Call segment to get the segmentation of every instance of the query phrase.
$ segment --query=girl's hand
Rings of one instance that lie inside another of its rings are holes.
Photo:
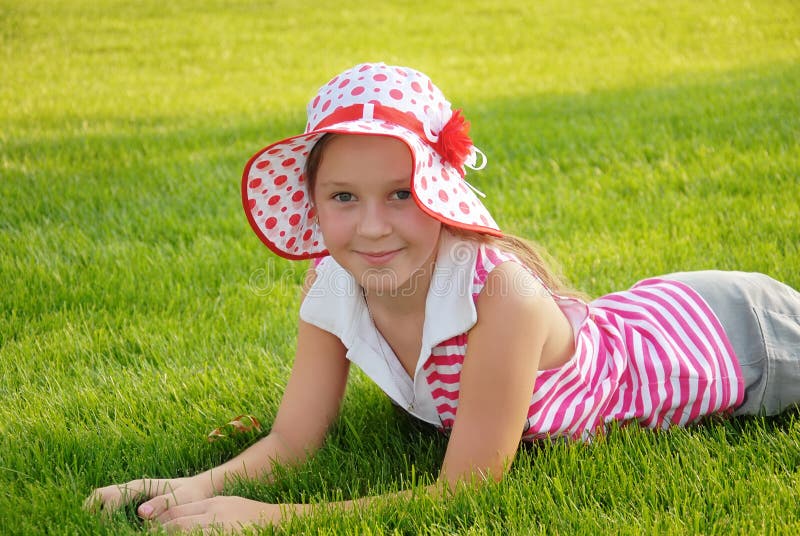
[[[194,477],[167,479],[142,479],[96,489],[85,501],[84,506],[89,511],[100,511],[107,514],[131,502],[137,502],[147,499],[138,507],[137,514],[144,519],[151,519],[158,516],[171,507],[214,497],[214,490],[210,480],[199,475]]]
[[[282,506],[260,502],[235,496],[217,496],[215,497],[180,505],[171,506],[152,519],[169,532],[182,531],[190,531],[200,529],[204,532],[223,530],[226,534],[230,531],[237,531],[253,525],[279,524],[282,518]],[[284,505],[284,508],[302,508],[302,505]]]

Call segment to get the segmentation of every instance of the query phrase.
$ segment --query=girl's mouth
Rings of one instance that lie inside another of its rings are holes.
[[[391,261],[402,249],[397,249],[395,250],[391,250],[371,252],[365,252],[361,251],[357,253],[369,264],[376,266],[385,264]]]

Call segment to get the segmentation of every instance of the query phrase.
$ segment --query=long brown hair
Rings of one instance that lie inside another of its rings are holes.
[[[334,133],[325,133],[319,138],[310,151],[307,157],[305,165],[304,173],[309,196],[313,202],[314,196],[314,188],[316,180],[316,176],[321,162],[325,146],[338,135]]]
[[[445,228],[458,238],[497,247],[502,250],[515,255],[520,261],[537,275],[552,292],[560,295],[574,297],[586,300],[587,296],[583,293],[572,288],[558,269],[554,269],[557,265],[552,257],[543,248],[531,241],[513,235],[505,234],[501,238],[472,231],[468,231],[444,224]],[[314,199],[313,191],[317,174],[325,147],[337,134],[333,133],[325,133],[316,143],[311,150],[306,160],[305,169],[306,182],[310,197]]]
[[[451,233],[460,239],[472,241],[496,247],[508,253],[515,255],[519,260],[539,277],[549,290],[559,295],[587,300],[588,296],[584,293],[573,288],[562,274],[555,259],[541,246],[530,240],[508,234],[498,237],[472,231],[456,228],[445,224],[445,228]]]

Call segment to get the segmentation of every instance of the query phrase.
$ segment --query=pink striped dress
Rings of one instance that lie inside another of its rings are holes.
[[[673,425],[684,425],[708,414],[730,411],[743,401],[744,389],[741,371],[733,350],[716,316],[697,293],[684,284],[666,279],[653,278],[642,281],[629,290],[606,295],[587,304],[575,299],[554,296],[558,305],[572,322],[577,348],[571,360],[559,368],[539,371],[531,398],[522,440],[565,437],[588,440],[612,421],[635,422],[650,428],[666,428]],[[457,413],[460,373],[469,338],[465,332],[435,346],[423,368],[443,429],[448,430],[453,424]],[[485,246],[478,249],[471,296],[476,300],[491,270],[503,261],[520,262],[512,255]]]

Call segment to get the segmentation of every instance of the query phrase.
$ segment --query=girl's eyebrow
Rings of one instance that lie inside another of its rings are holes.
[[[331,180],[329,181],[318,181],[318,187],[337,188],[351,188],[355,185],[345,180]],[[398,178],[386,182],[391,187],[410,187],[410,175],[404,177]]]
[[[318,181],[317,186],[319,187],[342,188],[351,186],[349,183],[342,181]]]

